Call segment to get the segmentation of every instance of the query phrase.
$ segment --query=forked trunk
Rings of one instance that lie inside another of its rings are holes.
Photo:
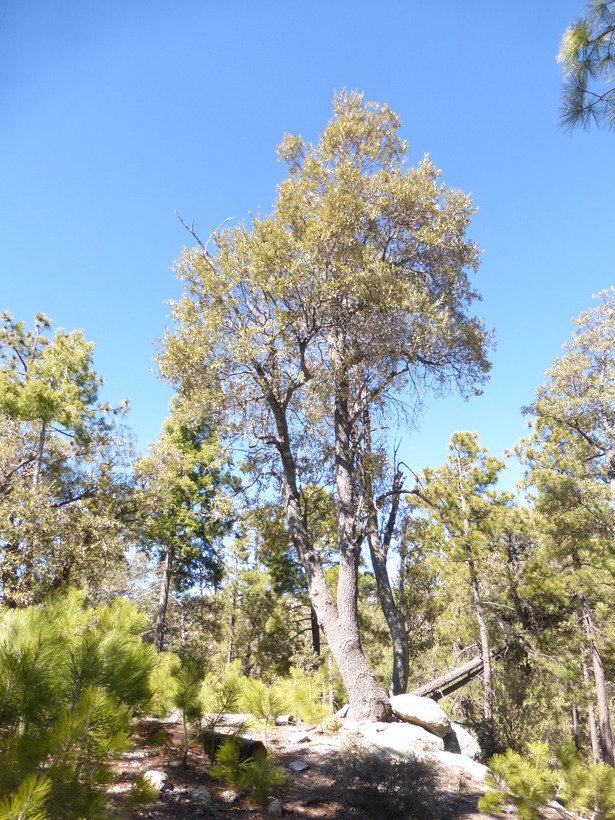
[[[347,417],[345,426],[342,412],[336,406],[336,440],[341,433],[344,440],[340,443],[336,442],[336,479],[338,498],[339,576],[336,607],[328,587],[320,559],[309,537],[306,518],[302,513],[297,485],[295,462],[291,451],[289,434],[284,409],[271,397],[270,403],[277,426],[278,444],[283,470],[283,502],[293,544],[305,568],[310,599],[337,664],[349,698],[349,718],[357,720],[388,720],[391,716],[391,708],[387,696],[378,683],[362,651],[359,632],[357,603],[358,589],[359,546],[352,537],[353,513],[351,500],[352,488]]]

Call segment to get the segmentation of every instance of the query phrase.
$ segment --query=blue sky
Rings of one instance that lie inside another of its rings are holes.
[[[96,345],[96,367],[106,380],[105,399],[131,398],[130,422],[142,451],[158,435],[171,392],[153,376],[153,347],[170,312],[165,301],[180,294],[170,266],[190,237],[173,214],[175,209],[204,236],[226,218],[246,219],[250,211],[270,211],[284,169],[276,161],[275,147],[286,131],[314,140],[330,118],[333,89],[359,89],[369,99],[388,103],[402,119],[412,165],[428,151],[447,185],[471,192],[478,211],[470,233],[485,252],[475,284],[484,297],[480,311],[498,339],[491,379],[482,397],[466,403],[456,399],[429,401],[421,428],[406,437],[403,457],[414,470],[443,462],[451,433],[460,429],[478,430],[482,443],[499,456],[525,432],[521,413],[572,329],[571,318],[592,305],[591,295],[615,283],[613,266],[615,135],[599,131],[566,133],[557,125],[561,78],[555,55],[565,26],[583,11],[583,0],[522,0],[516,3],[473,0],[281,3],[138,0],[3,0],[0,13],[0,308],[29,323],[37,310],[48,314],[56,327],[81,328]]]

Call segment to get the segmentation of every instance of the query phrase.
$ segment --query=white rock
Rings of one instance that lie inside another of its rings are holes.
[[[453,722],[451,724],[451,731],[444,739],[445,750],[449,752],[460,754],[472,759],[477,760],[482,759],[482,750],[475,736],[462,726]]]
[[[442,708],[433,699],[405,694],[390,697],[390,702],[394,713],[400,720],[418,725],[439,737],[443,737],[450,732],[451,726],[450,720]]]
[[[269,815],[281,817],[282,815],[282,807],[280,801],[276,798],[270,798],[267,805],[267,812]]]
[[[346,717],[348,713],[349,709],[349,705],[350,704],[346,703],[336,712],[336,717],[342,719]]]
[[[205,786],[199,786],[191,791],[191,797],[205,807],[209,807],[213,806],[213,801],[210,793]]]
[[[385,753],[394,755],[405,760],[414,760],[418,753],[437,752],[445,750],[443,740],[414,723],[350,722],[347,721],[344,727],[344,734],[358,734],[369,743]]]
[[[309,768],[309,764],[303,761],[294,761],[289,764],[289,769],[291,773],[296,774],[301,773],[305,771]]]
[[[486,766],[466,756],[445,751],[431,752],[425,755],[421,755],[421,759],[428,761],[431,760],[442,764],[448,767],[459,769],[472,777],[479,782],[483,782],[489,769]]]
[[[168,777],[166,773],[160,770],[150,769],[143,772],[143,777],[151,786],[159,791],[165,786],[168,780]]]

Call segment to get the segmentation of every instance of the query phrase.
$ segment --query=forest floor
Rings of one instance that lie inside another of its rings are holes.
[[[281,804],[282,816],[318,820],[366,820],[372,818],[415,820],[444,820],[448,818],[485,819],[477,810],[477,802],[486,787],[460,769],[431,764],[416,767],[417,785],[411,788],[415,808],[410,810],[389,797],[385,803],[377,787],[364,789],[362,781],[340,776],[339,764],[351,755],[343,733],[326,734],[316,726],[302,725],[275,726],[268,734],[267,743],[269,756],[288,776],[287,782],[275,792]],[[158,722],[149,719],[137,728],[138,744],[115,766],[115,780],[110,792],[116,807],[116,817],[128,820],[183,818],[216,818],[220,820],[269,820],[273,815],[265,808],[253,805],[243,796],[236,797],[225,782],[210,777],[210,763],[199,744],[191,746],[188,753],[187,766],[183,767],[183,737],[180,723]],[[135,774],[152,768],[165,773],[169,779],[157,799],[127,813],[119,808]],[[308,764],[308,768],[300,774],[289,775],[289,766],[294,760]],[[212,804],[206,805],[197,790],[204,786],[212,797]],[[152,745],[148,740],[155,731],[164,745]],[[261,734],[251,733],[251,737],[263,739]]]

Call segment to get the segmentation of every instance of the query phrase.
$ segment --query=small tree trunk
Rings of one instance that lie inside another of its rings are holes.
[[[580,598],[585,627],[590,649],[594,676],[600,738],[600,745],[603,761],[611,766],[615,766],[615,759],[612,729],[606,683],[601,655],[597,644],[595,627],[590,606],[584,594]]]
[[[585,689],[588,715],[588,722],[590,737],[590,745],[593,758],[595,763],[599,763],[601,759],[600,747],[592,700],[588,669],[584,659],[582,662],[582,670]]]
[[[463,523],[466,554],[466,562],[469,572],[472,592],[474,613],[478,624],[481,646],[481,652],[483,663],[483,708],[484,718],[489,739],[493,740],[493,694],[491,653],[489,636],[481,598],[470,535],[470,523],[467,516],[467,503],[462,486],[461,465],[459,465],[459,484],[461,508],[464,518]]]
[[[161,581],[157,614],[154,636],[154,643],[156,648],[159,653],[163,651],[166,616],[169,598],[170,585],[172,574],[172,566],[174,558],[174,551],[171,546],[166,550]]]
[[[381,540],[378,523],[378,512],[374,499],[370,462],[372,454],[371,425],[369,413],[365,409],[363,417],[364,457],[362,480],[364,501],[368,511],[367,526],[367,539],[378,592],[380,605],[389,629],[393,651],[393,667],[390,691],[392,695],[405,694],[407,687],[409,668],[409,648],[405,620],[402,608],[397,606],[394,599],[387,568],[387,554],[395,528],[399,503],[399,495],[403,482],[403,475],[398,470],[393,481],[393,493],[391,499],[391,507],[385,531]]]
[[[37,453],[37,456],[34,474],[33,473],[32,487],[33,491],[37,488],[42,470],[42,466],[45,443],[46,443],[46,426],[45,422],[42,422]]]
[[[393,664],[391,690],[392,695],[404,694],[407,688],[409,665],[409,654],[407,633],[403,614],[396,606],[391,587],[386,564],[386,555],[382,549],[377,528],[377,520],[375,515],[371,515],[368,524],[368,542],[372,564],[374,570],[381,609],[387,622],[391,638],[393,651]]]
[[[329,706],[329,710],[332,715],[334,712],[334,697],[333,684],[334,680],[333,675],[333,660],[332,653],[328,651],[328,686]]]
[[[483,673],[483,681],[484,717],[487,728],[490,734],[493,730],[493,702],[492,669],[490,642],[479,589],[474,567],[473,560],[468,558],[470,571],[474,610],[479,628],[481,647],[481,654],[484,666]]]
[[[576,704],[572,704],[571,711],[572,719],[573,735],[573,739],[575,747],[577,751],[581,748],[578,710]]]

